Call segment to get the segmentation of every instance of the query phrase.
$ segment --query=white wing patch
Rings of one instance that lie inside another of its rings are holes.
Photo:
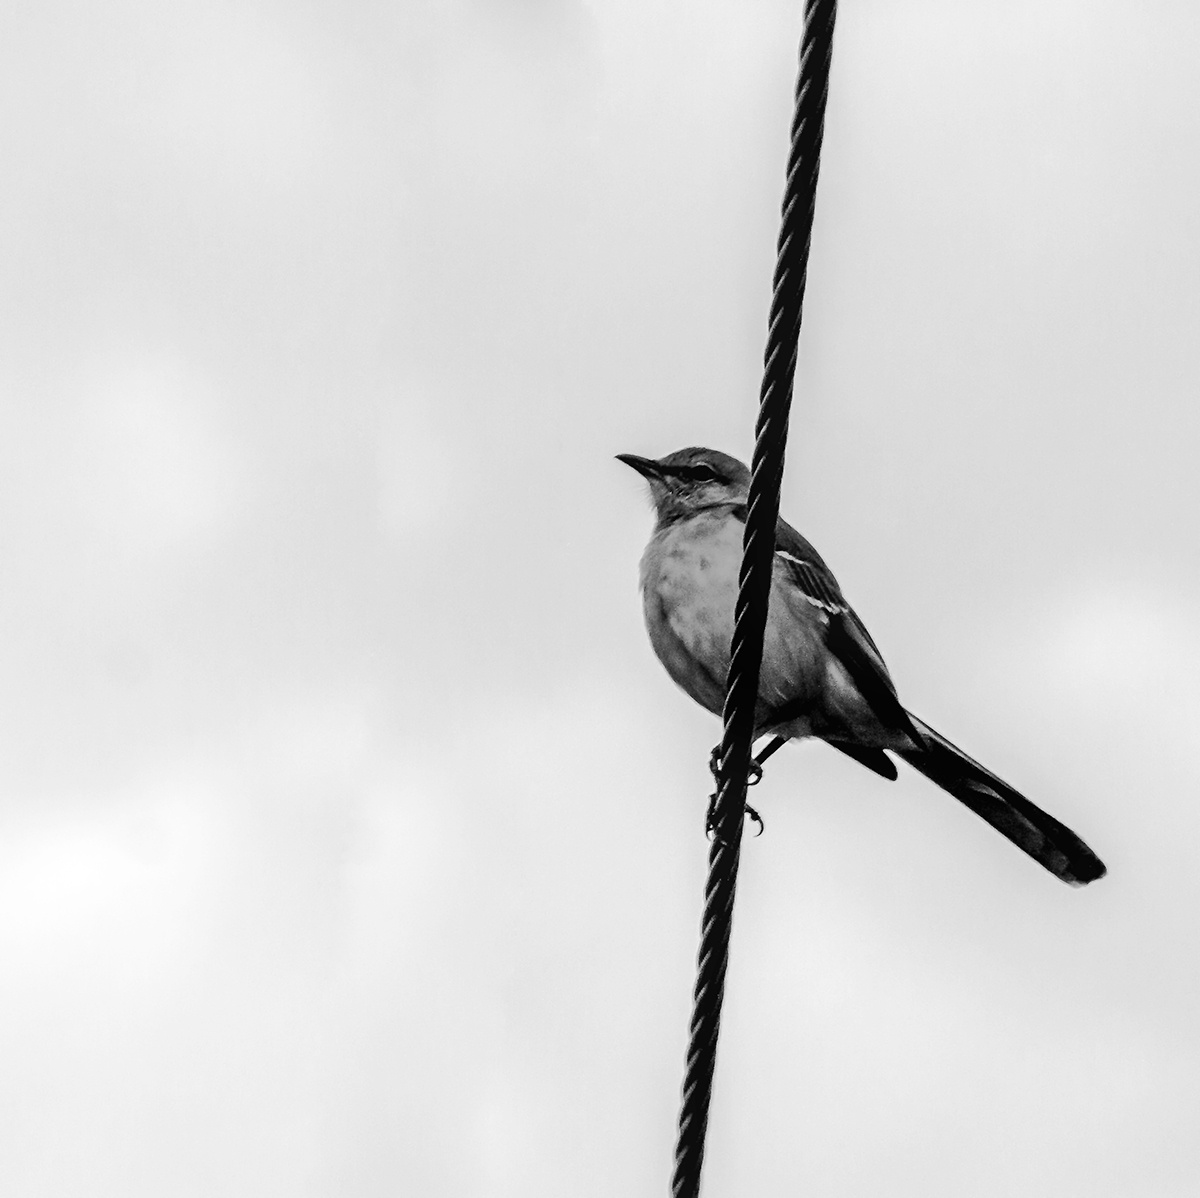
[[[801,595],[809,604],[830,614],[837,614],[846,612],[850,609],[844,604],[827,601],[813,596],[801,590]],[[811,569],[811,563],[785,550],[776,548],[775,554],[785,560],[801,567],[806,570]]]
[[[844,613],[848,609],[843,605],[826,602],[806,594],[802,597],[811,605],[832,614]]]

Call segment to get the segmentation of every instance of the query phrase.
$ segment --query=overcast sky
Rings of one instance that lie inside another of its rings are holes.
[[[612,457],[703,444],[750,455],[800,22],[800,0],[394,0],[231,3],[10,3],[0,25],[0,1062],[0,1192],[13,1198],[645,1198],[667,1194],[706,857],[707,758],[720,726],[673,687],[644,639],[635,574],[652,519],[640,480]],[[1185,0],[1071,0],[844,0],[839,22],[783,512],[820,547],[884,652],[907,705],[1084,835],[1111,873],[1086,891],[1066,888],[912,770],[890,785],[817,743],[779,753],[755,795],[767,832],[745,846],[706,1171],[707,1198],[1190,1198],[1200,1191],[1200,469],[1200,8]]]

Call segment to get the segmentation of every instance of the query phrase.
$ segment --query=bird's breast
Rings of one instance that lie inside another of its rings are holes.
[[[642,559],[641,578],[645,619],[654,650],[672,678],[695,700],[716,713],[722,710],[741,557],[743,525],[727,512],[703,513],[656,531]]]
[[[743,549],[744,524],[726,511],[699,514],[656,531],[642,559],[641,576],[645,620],[654,651],[672,678],[698,703],[719,715],[724,702]],[[812,719],[822,724],[817,708],[827,684],[828,654],[823,643],[827,618],[824,611],[791,592],[786,566],[776,561],[759,683],[760,719],[785,704],[802,704],[789,728],[792,735],[808,735]]]

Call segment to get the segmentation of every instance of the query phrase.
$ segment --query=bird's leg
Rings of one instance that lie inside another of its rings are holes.
[[[754,764],[758,769],[759,777],[762,772],[761,767],[765,761],[787,742],[788,738],[778,736],[774,736],[764,750],[761,751],[754,759]]]
[[[706,832],[711,836],[715,830],[715,812],[716,802],[720,793],[720,783],[721,745],[717,744],[711,752],[709,767],[717,786],[710,798],[706,819]],[[752,759],[748,767],[747,786],[755,785],[761,780],[763,773],[760,762],[774,750],[770,749],[766,754],[760,755],[760,759]],[[757,835],[761,835],[765,825],[757,810],[744,802],[744,813],[758,825]]]
[[[761,780],[763,773],[761,765],[784,741],[777,737],[779,745],[772,743],[767,750],[749,762],[748,769],[747,785],[755,785]],[[711,752],[709,765],[710,771],[718,785],[720,781],[720,759],[721,745],[717,744]]]
[[[748,786],[757,784],[763,776],[763,763],[788,741],[787,737],[774,736],[765,748],[750,761],[750,774],[747,781]],[[746,804],[746,814],[759,826],[756,835],[761,835],[765,828],[765,824],[757,811],[750,805]]]
[[[713,776],[715,782],[719,784],[719,780],[721,755],[721,745],[719,742],[713,749],[710,755],[709,768]]]

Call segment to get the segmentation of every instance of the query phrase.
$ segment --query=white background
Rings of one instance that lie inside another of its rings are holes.
[[[255,4],[10,3],[0,30],[0,711],[0,1191],[15,1198],[645,1197],[666,1194],[707,848],[701,825],[717,723],[674,689],[645,644],[634,580],[650,519],[639,479],[611,456],[706,444],[749,456],[799,30],[799,0],[413,0]],[[881,645],[908,705],[1082,833],[1110,865],[1110,878],[1081,892],[1063,886],[911,770],[890,786],[818,744],[780,753],[755,796],[768,830],[745,850],[704,1193],[708,1197],[1186,1198],[1200,1191],[1200,805],[1200,470],[1200,201],[1200,11],[1192,2],[845,0],[840,18],[784,511],[819,546]]]

